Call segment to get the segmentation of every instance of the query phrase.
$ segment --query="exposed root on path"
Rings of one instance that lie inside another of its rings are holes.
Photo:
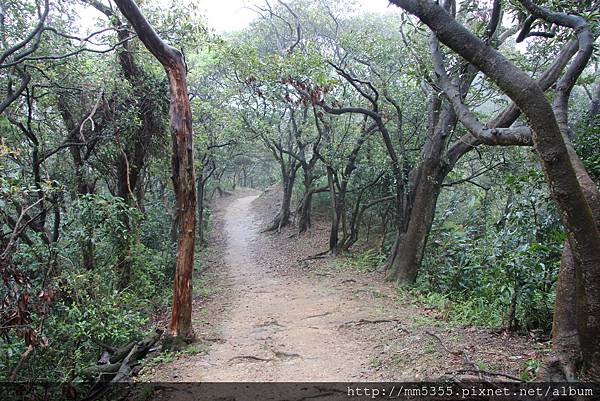
[[[269,362],[274,360],[270,358],[263,358],[250,355],[244,355],[240,356],[236,356],[228,360],[231,362],[238,360],[246,360],[260,362]]]
[[[321,252],[311,256],[301,259],[298,260],[298,262],[302,262],[311,260],[322,259],[328,258],[334,256],[331,251],[332,250],[327,250],[322,252]]]
[[[340,328],[354,326],[358,326],[366,324],[370,324],[391,323],[398,323],[402,320],[398,319],[376,319],[372,320],[368,319],[360,319],[356,321],[352,320],[344,323],[339,326]],[[408,330],[402,329],[406,332]]]
[[[303,318],[302,320],[310,319],[319,317],[323,317],[331,314],[332,313],[328,311],[323,313],[308,316]]]
[[[474,373],[478,375],[491,376],[496,377],[500,377],[514,381],[519,382],[523,382],[523,380],[519,378],[513,376],[498,372],[493,372],[486,370],[479,369],[475,370],[471,369],[462,369],[464,370],[459,370],[455,372],[452,373],[455,374],[459,374]]]

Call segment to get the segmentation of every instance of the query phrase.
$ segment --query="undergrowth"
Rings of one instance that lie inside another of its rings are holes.
[[[451,324],[458,325],[471,325],[485,327],[497,327],[501,325],[503,321],[502,309],[499,304],[480,297],[474,297],[470,298],[458,293],[450,294],[444,294],[435,292],[431,292],[423,288],[415,287],[399,287],[397,291],[402,301],[409,301],[417,304],[436,309],[441,314],[441,318]]]

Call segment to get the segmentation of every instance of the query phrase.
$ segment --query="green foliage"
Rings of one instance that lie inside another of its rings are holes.
[[[43,323],[42,334],[50,343],[36,351],[35,365],[29,367],[29,375],[33,370],[39,380],[62,380],[77,376],[83,369],[95,363],[100,350],[93,340],[98,340],[109,344],[122,345],[136,338],[142,338],[149,318],[157,308],[163,308],[168,300],[171,279],[167,269],[172,259],[171,244],[160,243],[163,248],[154,249],[138,239],[138,230],[130,227],[139,225],[144,217],[137,209],[126,205],[122,199],[106,195],[86,195],[79,198],[72,206],[64,225],[69,228],[49,250],[42,241],[37,241],[32,245],[21,245],[14,259],[17,264],[25,267],[36,288],[42,288],[48,274],[52,275],[58,295],[51,307],[51,312]],[[124,289],[117,288],[119,265],[118,253],[113,251],[125,241],[131,244],[129,259],[132,263],[132,274],[130,285]],[[0,347],[7,352],[0,359],[0,371],[7,372],[9,367],[14,365],[25,348],[25,344],[16,338],[8,336],[8,340],[0,341]],[[81,255],[90,244],[94,265],[91,269],[83,265],[84,259]],[[41,316],[37,323],[42,325]]]
[[[418,285],[421,291],[433,291],[443,295],[441,308],[446,308],[450,305],[448,316],[453,321],[491,326],[508,325],[525,329],[541,329],[548,331],[551,327],[554,296],[554,288],[564,236],[543,183],[543,178],[537,170],[530,169],[521,174],[507,174],[504,182],[505,194],[499,193],[494,200],[490,194],[474,195],[466,193],[468,210],[472,215],[467,218],[460,209],[448,209],[434,226]],[[494,201],[498,204],[496,209],[504,212],[486,216],[488,209]],[[509,315],[514,308],[514,316]]]
[[[382,363],[380,359],[374,356],[372,356],[371,358],[370,356],[369,362],[371,367],[376,369],[380,367]]]
[[[370,249],[362,253],[347,258],[346,262],[348,266],[358,269],[360,271],[374,271],[380,268],[384,262],[386,258],[386,256],[377,250],[373,249]]]
[[[587,121],[583,121],[578,128],[575,143],[576,151],[581,158],[589,174],[597,183],[600,182],[600,154],[597,149],[600,149],[600,116],[596,116],[596,118],[592,119],[591,123],[587,125]]]
[[[426,305],[439,311],[442,318],[450,323],[457,325],[474,325],[486,327],[496,327],[502,323],[501,305],[496,302],[480,297],[472,296],[466,296],[462,293],[447,293],[433,292],[425,288],[416,288],[408,290],[405,288],[399,288],[399,293],[402,299],[410,298],[419,303]],[[431,324],[428,320],[426,323]]]
[[[534,359],[528,359],[525,363],[520,372],[520,380],[527,382],[532,382],[536,380],[538,371],[541,366],[542,366],[543,362],[542,360]]]
[[[174,361],[177,357],[179,355],[177,352],[169,351],[164,351],[166,352],[162,352],[154,357],[148,361],[146,363],[147,366],[152,366],[166,363],[170,363]]]

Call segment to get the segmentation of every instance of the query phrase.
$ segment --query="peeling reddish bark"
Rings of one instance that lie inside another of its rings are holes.
[[[172,313],[169,331],[172,336],[189,338],[193,337],[191,318],[192,308],[192,278],[194,259],[196,214],[196,199],[194,167],[192,118],[186,80],[186,69],[182,54],[164,42],[144,17],[133,0],[114,0],[120,10],[129,21],[145,46],[158,60],[163,66],[170,82],[170,107],[169,111],[171,124],[172,146],[172,179],[176,201],[177,217],[180,222],[176,260]]]

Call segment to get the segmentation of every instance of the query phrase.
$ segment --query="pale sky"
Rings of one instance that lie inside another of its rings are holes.
[[[238,30],[247,27],[252,20],[256,18],[256,13],[247,7],[254,5],[265,5],[264,0],[187,0],[198,4],[206,19],[206,23],[218,33]],[[394,6],[388,6],[388,0],[356,0],[359,11],[380,12],[389,12],[398,8]],[[85,7],[81,6],[78,11],[80,15],[80,25],[83,31],[87,31],[101,15],[98,11],[89,6]],[[159,0],[165,4],[169,4],[169,0]],[[271,4],[276,3],[276,0],[272,0]]]
[[[246,7],[253,5],[253,4],[264,5],[264,0],[223,0],[219,1],[211,0],[196,0],[202,10],[204,10],[208,25],[219,33],[241,29],[247,26],[256,17],[256,13]],[[395,6],[388,7],[388,0],[357,0],[360,10],[374,12],[385,12],[395,8]],[[275,0],[270,3],[275,3]]]

